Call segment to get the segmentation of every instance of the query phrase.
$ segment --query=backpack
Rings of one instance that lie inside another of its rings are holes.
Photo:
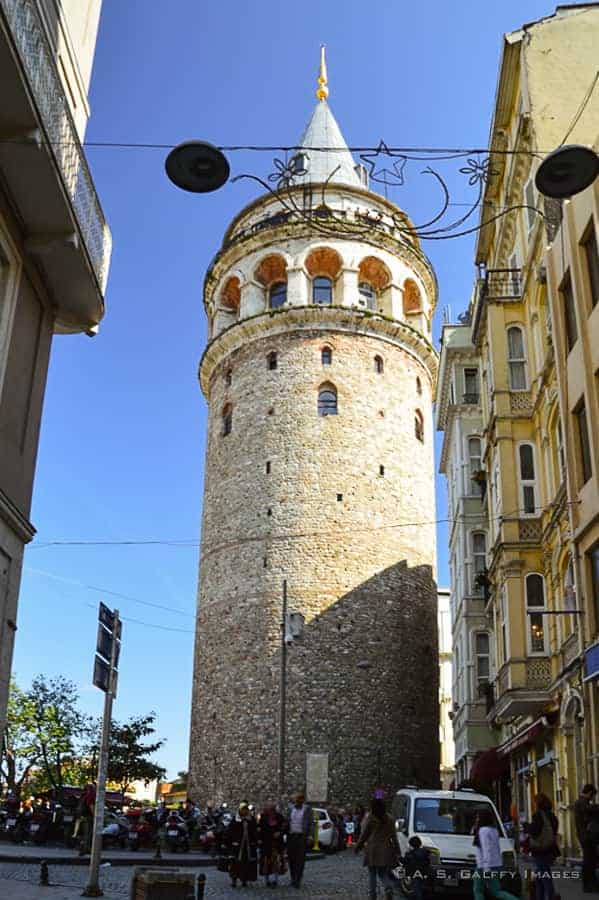
[[[540,833],[536,837],[530,836],[530,846],[532,851],[548,851],[553,849],[556,843],[556,839],[550,818],[545,812],[541,812],[543,823]]]

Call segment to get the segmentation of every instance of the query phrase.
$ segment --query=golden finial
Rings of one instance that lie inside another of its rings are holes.
[[[325,45],[323,44],[320,48],[320,67],[316,95],[319,100],[324,101],[328,97],[329,91],[327,85],[328,83],[325,54]]]

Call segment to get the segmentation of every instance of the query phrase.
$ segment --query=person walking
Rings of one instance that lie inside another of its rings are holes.
[[[310,806],[305,803],[305,798],[303,792],[297,792],[294,803],[289,809],[288,823],[287,852],[292,886],[296,888],[300,888],[304,868],[307,843],[314,827],[312,810]]]
[[[535,872],[536,894],[537,900],[553,900],[555,893],[551,869],[553,863],[559,854],[557,843],[558,821],[553,812],[550,799],[544,794],[536,794],[535,801],[536,811],[527,830],[530,837],[530,850],[535,862]]]
[[[237,881],[241,880],[242,886],[246,887],[248,882],[253,882],[257,880],[257,862],[258,830],[256,820],[252,817],[247,803],[241,803],[238,809],[238,814],[232,821],[227,830],[227,842],[231,859],[229,870],[232,888],[237,887]]]
[[[377,798],[372,800],[369,814],[361,830],[360,836],[355,848],[357,854],[365,845],[364,865],[368,867],[369,873],[369,897],[375,900],[377,893],[377,879],[382,882],[385,893],[385,898],[392,898],[394,883],[390,872],[399,862],[400,852],[393,820],[387,813],[384,799]]]
[[[489,894],[496,900],[518,900],[515,896],[501,888],[499,873],[502,867],[502,857],[496,819],[491,809],[482,809],[477,818],[473,842],[475,850],[476,862],[476,871],[473,877],[473,890],[474,900],[485,900],[485,893]]]
[[[599,892],[599,884],[596,877],[597,859],[597,845],[599,841],[599,828],[597,824],[597,815],[599,811],[594,801],[597,794],[597,789],[593,784],[587,783],[583,787],[579,796],[574,805],[575,825],[578,839],[581,846],[583,858],[582,863],[583,892]]]
[[[286,825],[284,817],[276,809],[274,803],[266,803],[263,809],[258,826],[258,833],[260,852],[260,872],[265,878],[267,888],[275,888],[278,883],[278,876],[284,872],[284,836]]]
[[[403,859],[403,865],[405,870],[405,874],[411,879],[411,883],[414,900],[422,900],[424,893],[424,884],[428,879],[430,872],[430,854],[428,850],[422,846],[422,841],[417,835],[413,835],[408,841],[410,849],[405,855]]]

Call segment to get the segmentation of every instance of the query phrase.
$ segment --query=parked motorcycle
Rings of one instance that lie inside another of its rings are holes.
[[[37,845],[41,845],[47,842],[52,821],[52,814],[49,809],[40,807],[35,809],[28,823],[27,838]]]
[[[166,846],[169,851],[174,853],[181,849],[184,852],[188,852],[190,848],[188,831],[187,827],[181,818],[177,815],[171,814],[167,820],[165,830],[165,840]]]
[[[102,844],[103,848],[116,847],[123,849],[127,847],[129,835],[129,826],[125,817],[110,813],[105,818],[105,824],[102,833]]]

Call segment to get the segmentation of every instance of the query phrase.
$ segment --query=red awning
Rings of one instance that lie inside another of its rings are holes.
[[[501,778],[509,769],[509,760],[499,755],[497,746],[482,752],[475,758],[469,777],[470,781],[484,784],[488,784]]]
[[[503,757],[508,756],[517,749],[524,745],[531,743],[548,724],[546,717],[541,717],[501,745],[497,748],[499,755]]]

